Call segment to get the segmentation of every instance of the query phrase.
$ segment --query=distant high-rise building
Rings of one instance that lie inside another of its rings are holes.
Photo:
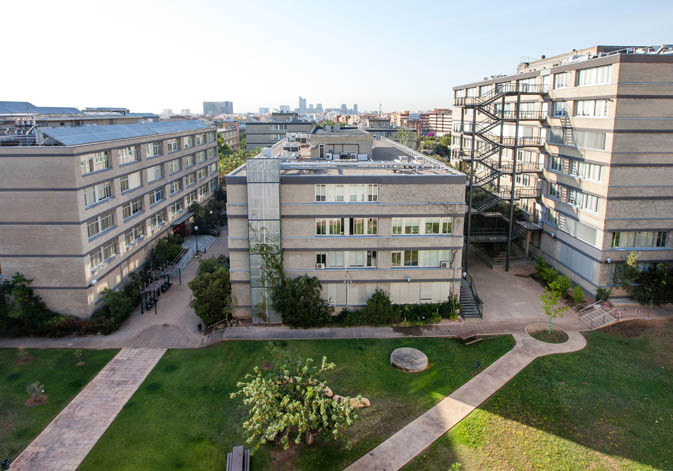
[[[306,98],[299,96],[299,104],[298,111],[301,112],[305,112],[307,108],[306,107]]]
[[[189,109],[183,109],[180,111],[180,115],[187,116],[189,116],[191,113]]]
[[[323,105],[319,103],[316,106],[316,112],[321,113],[323,112]]]
[[[290,106],[288,105],[280,105],[279,107],[279,111],[282,112],[290,112]]]
[[[346,104],[342,104],[340,110],[342,114],[346,114],[348,113],[348,109]]]
[[[313,111],[314,113],[314,104],[310,103],[312,104],[309,104],[309,106],[308,111],[312,113]]]
[[[264,114],[268,114],[270,112],[270,108],[268,107],[260,107],[258,112],[259,112],[260,115]]]
[[[233,102],[229,101],[215,102],[209,102],[203,101],[203,114],[206,116],[213,116],[221,114],[233,114]]]
[[[355,104],[353,106],[353,114],[358,114],[358,106],[359,105]]]

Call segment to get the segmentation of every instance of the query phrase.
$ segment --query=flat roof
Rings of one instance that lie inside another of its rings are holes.
[[[40,128],[42,134],[63,145],[69,146],[86,144],[154,135],[185,131],[206,129],[211,127],[205,122],[198,120],[185,120],[183,121],[169,121],[150,123],[104,125],[88,125],[72,127]]]
[[[38,107],[28,102],[10,101],[0,101],[0,114],[36,114],[40,115],[59,114],[83,114],[81,111],[73,107]]]

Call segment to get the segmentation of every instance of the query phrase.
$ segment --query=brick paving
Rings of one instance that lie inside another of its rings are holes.
[[[165,349],[138,348],[125,348],[120,351],[100,372],[59,414],[18,457],[11,465],[11,471],[63,471],[76,470],[99,439],[165,352]]]
[[[514,334],[516,345],[512,350],[497,360],[472,380],[466,383],[433,407],[348,467],[345,471],[391,471],[400,469],[463,419],[539,356],[560,353],[567,353],[580,350],[587,344],[584,336],[577,332],[569,332],[569,340],[562,344],[550,344],[538,341],[526,334]]]

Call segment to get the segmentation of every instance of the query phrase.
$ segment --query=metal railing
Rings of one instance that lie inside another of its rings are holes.
[[[506,82],[497,84],[487,93],[477,96],[473,96],[459,97],[455,98],[455,106],[476,106],[485,105],[504,95],[521,94],[544,94],[548,92],[548,86],[544,85],[533,85],[525,83],[516,82]]]
[[[479,296],[473,278],[469,273],[464,273],[464,277],[471,291],[476,305],[479,311],[480,316],[482,316],[483,310],[483,302]]]

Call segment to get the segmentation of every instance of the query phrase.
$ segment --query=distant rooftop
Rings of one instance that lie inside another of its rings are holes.
[[[185,120],[183,121],[170,121],[136,124],[98,125],[89,125],[74,127],[40,128],[42,135],[51,139],[54,145],[62,145],[71,146],[154,135],[185,131],[205,129],[211,126],[201,120]]]
[[[27,102],[5,101],[0,101],[0,115],[6,114],[10,115],[23,114],[36,114],[41,115],[64,114],[76,114],[80,115],[84,113],[73,107],[39,107]]]

